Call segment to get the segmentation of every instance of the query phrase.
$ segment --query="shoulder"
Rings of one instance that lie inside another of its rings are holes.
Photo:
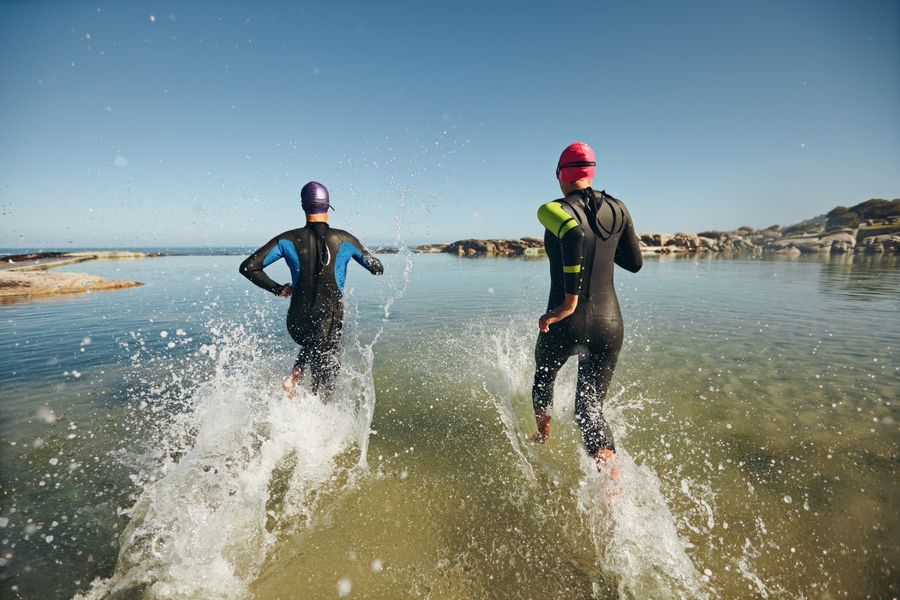
[[[273,238],[276,243],[285,240],[295,240],[301,235],[305,228],[298,228],[282,232]]]
[[[538,209],[537,215],[538,219],[543,226],[557,237],[561,237],[568,231],[576,227],[578,223],[576,217],[570,207],[560,200],[554,200],[543,204]]]
[[[538,207],[538,217],[541,218],[541,215],[553,215],[562,218],[575,217],[574,212],[569,205],[564,202],[564,199],[557,199],[546,202]]]
[[[334,228],[330,228],[328,234],[329,237],[339,243],[346,242],[353,244],[359,245],[359,242],[357,238],[347,231],[340,229]]]
[[[603,197],[612,203],[620,207],[623,211],[628,212],[626,204],[620,199],[613,196],[604,190],[601,190],[600,193]]]

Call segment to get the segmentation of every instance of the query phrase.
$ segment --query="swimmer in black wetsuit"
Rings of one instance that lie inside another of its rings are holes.
[[[550,263],[551,285],[547,311],[539,320],[540,331],[535,351],[536,365],[533,388],[533,405],[537,427],[533,440],[542,444],[550,435],[550,416],[548,410],[552,403],[554,382],[558,372],[569,356],[577,354],[579,358],[575,411],[587,451],[602,468],[615,454],[615,446],[612,434],[602,412],[603,406],[623,340],[623,328],[619,306],[613,283],[614,263],[634,273],[641,269],[642,261],[639,244],[629,213],[623,203],[602,191],[596,192],[591,186],[595,171],[594,153],[587,144],[576,142],[565,149],[558,164],[557,175],[564,198],[546,203],[539,208],[538,217],[545,228],[544,243]]]
[[[348,263],[351,258],[375,275],[383,274],[383,265],[355,237],[346,231],[330,228],[327,222],[330,204],[327,190],[321,183],[309,182],[301,189],[301,204],[308,220],[305,227],[282,233],[254,252],[240,266],[240,273],[256,285],[281,297],[291,297],[287,318],[287,328],[294,341],[301,346],[296,361],[284,384],[285,392],[292,398],[301,379],[303,368],[308,365],[310,369],[312,391],[327,398],[333,389],[340,366],[340,340],[343,318],[343,303],[342,296]],[[263,272],[265,267],[282,258],[288,263],[293,283],[280,285]]]

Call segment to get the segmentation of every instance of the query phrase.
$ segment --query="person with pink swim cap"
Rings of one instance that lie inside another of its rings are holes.
[[[532,439],[543,444],[549,437],[554,383],[559,370],[571,355],[579,355],[575,411],[587,452],[595,459],[600,470],[608,466],[612,476],[617,477],[617,471],[611,462],[615,454],[613,435],[602,410],[623,340],[623,324],[613,281],[614,264],[635,273],[643,266],[639,243],[630,215],[624,203],[603,191],[596,192],[591,186],[597,170],[594,150],[585,142],[574,142],[564,149],[557,164],[556,175],[564,197],[544,204],[538,209],[538,219],[545,228],[544,245],[549,259],[551,282],[547,311],[539,319],[539,334],[535,351],[536,366],[532,394],[537,430]]]

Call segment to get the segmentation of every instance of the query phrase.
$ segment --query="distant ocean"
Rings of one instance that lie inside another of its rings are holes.
[[[0,248],[0,255],[16,255],[37,252],[78,252],[109,251],[113,250],[122,251],[142,252],[154,254],[173,255],[208,256],[219,255],[247,255],[254,251],[257,247],[64,247],[53,247],[31,248]]]
[[[530,391],[538,317],[545,307],[549,279],[546,259],[463,259],[447,255],[386,254],[384,278],[350,264],[344,366],[335,400],[327,405],[307,393],[288,401],[279,390],[296,348],[283,328],[287,302],[253,287],[236,270],[249,248],[137,248],[172,255],[143,260],[86,262],[61,269],[145,282],[143,287],[0,306],[0,596],[6,598],[353,598],[788,598],[893,597],[900,594],[900,479],[897,474],[900,367],[900,264],[895,256],[832,256],[790,259],[648,258],[640,274],[615,274],[627,336],[606,410],[619,445],[620,482],[602,480],[585,459],[573,417],[574,357],[557,382],[553,439],[539,448],[525,442],[533,427]],[[282,282],[288,271],[279,263],[268,270]]]

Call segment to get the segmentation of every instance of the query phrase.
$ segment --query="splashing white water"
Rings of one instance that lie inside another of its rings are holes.
[[[151,444],[140,471],[132,476],[139,488],[134,505],[125,512],[131,519],[120,539],[120,555],[112,578],[95,582],[83,598],[103,598],[138,592],[149,598],[215,597],[245,598],[279,531],[310,524],[323,491],[341,469],[338,458],[368,436],[369,420],[358,418],[360,413],[371,415],[375,401],[371,378],[372,342],[367,353],[346,358],[333,400],[327,404],[302,389],[292,401],[282,394],[280,378],[271,373],[271,353],[264,350],[262,341],[238,326],[215,341],[216,352],[193,356],[211,371],[208,379],[176,402],[183,411],[170,416],[159,441]],[[160,414],[173,409],[170,400],[160,399]]]
[[[517,426],[517,420],[511,403],[513,397],[522,396],[527,388],[525,372],[528,361],[521,361],[527,342],[524,336],[515,336],[510,328],[496,333],[489,336],[497,376],[485,384],[485,390],[495,407],[504,425],[505,434],[513,450],[523,476],[531,483],[535,483],[535,472],[524,451],[521,443],[522,433]]]
[[[598,473],[595,463],[579,445],[577,452],[583,473],[577,493],[578,506],[589,528],[597,562],[605,580],[615,581],[619,598],[707,598],[701,578],[685,551],[685,544],[679,537],[675,520],[662,494],[660,481],[647,465],[636,465],[626,450],[620,447],[615,459],[621,478],[614,482]],[[531,357],[534,341],[514,324],[506,329],[486,335],[487,363],[496,367],[485,389],[498,412],[523,475],[530,483],[535,481],[534,469],[521,443],[523,436],[512,404],[513,400],[529,396],[534,363]],[[619,441],[624,441],[628,430],[627,413],[653,401],[627,392],[631,386],[627,386],[606,400],[604,412]],[[562,370],[557,380],[553,413],[554,421],[571,421],[575,394],[575,370],[570,366]]]
[[[402,297],[406,290],[408,285],[414,262],[411,250],[407,247],[402,238],[402,224],[400,216],[405,208],[405,195],[400,195],[400,209],[395,217],[395,233],[394,242],[395,246],[398,250],[398,255],[404,259],[404,268],[400,275],[400,284],[392,286],[394,290],[393,294],[386,300],[383,306],[384,319],[387,320],[390,316],[390,310],[393,304]]]
[[[708,598],[701,582],[701,578],[686,553],[684,542],[679,538],[675,521],[660,491],[660,483],[654,472],[645,465],[637,465],[625,449],[619,447],[614,461],[619,473],[617,481],[597,471],[596,463],[583,452],[579,452],[581,468],[584,473],[580,486],[578,505],[587,522],[595,549],[598,566],[607,578],[616,581],[618,598]]]

